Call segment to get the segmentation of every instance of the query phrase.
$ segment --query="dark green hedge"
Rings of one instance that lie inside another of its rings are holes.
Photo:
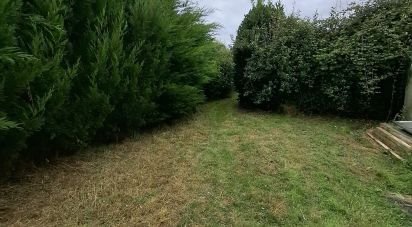
[[[204,100],[203,88],[205,83],[219,76],[219,64],[217,45],[212,36],[215,25],[205,23],[203,19],[204,12],[185,1],[175,0],[1,0],[0,5],[0,175],[6,175],[15,167],[16,160],[41,161],[53,155],[75,151],[95,141],[109,141],[137,130],[143,127],[150,126],[174,118],[185,116],[194,112],[197,105]]]
[[[229,97],[233,90],[233,83],[234,67],[233,63],[232,54],[230,50],[226,48],[223,44],[216,46],[218,52],[219,72],[218,76],[212,78],[205,84],[204,88],[204,92],[208,100],[216,100],[225,98]]]
[[[236,72],[235,83],[241,104],[247,106],[256,106],[268,109],[277,109],[280,104],[294,104],[304,111],[312,113],[333,113],[347,116],[387,120],[395,116],[402,109],[411,42],[412,34],[412,9],[408,0],[371,0],[362,5],[354,5],[342,12],[333,11],[328,19],[318,21],[316,17],[312,20],[302,19],[295,15],[286,15],[281,4],[264,3],[260,0],[246,17],[239,29],[234,48],[234,56]]]

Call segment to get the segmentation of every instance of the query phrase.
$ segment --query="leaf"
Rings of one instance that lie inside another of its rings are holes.
[[[12,121],[7,120],[6,117],[0,117],[0,131],[4,131],[12,129],[21,129],[18,124]]]

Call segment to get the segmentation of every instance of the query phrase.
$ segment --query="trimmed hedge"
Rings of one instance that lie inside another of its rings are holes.
[[[283,6],[279,3],[275,4],[259,1],[245,18],[239,29],[234,48],[234,58],[236,71],[235,82],[241,104],[247,106],[256,106],[267,109],[276,109],[282,104],[294,104],[303,111],[311,113],[333,113],[347,116],[385,120],[391,119],[402,110],[409,59],[408,54],[410,50],[412,37],[412,10],[408,0],[371,0],[362,5],[354,5],[342,12],[333,11],[327,20],[318,20],[315,16],[313,20],[302,19],[295,15],[286,16]]]
[[[92,142],[106,142],[148,126],[193,113],[198,105],[204,100],[203,88],[205,83],[219,76],[219,52],[212,34],[216,26],[204,22],[204,12],[186,1],[174,0],[13,0],[1,0],[0,5],[0,175],[8,175],[16,165],[17,160],[35,161],[40,162],[59,153],[70,153],[85,147]]]
[[[219,66],[219,74],[215,77],[211,78],[210,81],[205,84],[204,89],[205,94],[208,100],[214,100],[221,99],[229,97],[233,90],[233,83],[234,67],[233,62],[232,55],[231,51],[226,48],[223,44],[215,46],[218,50]]]

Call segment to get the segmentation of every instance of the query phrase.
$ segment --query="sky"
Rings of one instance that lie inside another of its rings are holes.
[[[222,27],[218,30],[216,35],[219,40],[228,45],[232,44],[231,35],[235,36],[238,28],[244,17],[244,15],[248,13],[252,6],[251,0],[195,0],[199,5],[201,7],[213,11],[206,19],[210,22],[214,22],[220,24]],[[331,8],[334,7],[344,9],[352,0],[281,0],[284,4],[287,12],[291,13],[294,9],[296,13],[300,11],[300,15],[304,17],[312,17],[317,10],[320,17],[324,18],[328,16]]]

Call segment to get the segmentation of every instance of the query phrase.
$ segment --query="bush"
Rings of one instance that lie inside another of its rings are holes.
[[[18,26],[16,35],[19,41],[19,47],[25,52],[36,58],[36,76],[27,86],[31,97],[45,97],[40,103],[45,106],[42,112],[42,124],[37,126],[37,130],[28,138],[27,144],[30,144],[30,149],[25,150],[23,155],[25,158],[37,160],[44,160],[51,148],[48,143],[54,140],[60,131],[61,125],[60,119],[65,114],[68,103],[68,97],[72,88],[72,81],[77,73],[76,65],[71,66],[65,63],[66,47],[68,40],[67,34],[64,28],[65,21],[69,8],[60,0],[42,1],[39,0],[35,1],[24,1],[21,10],[22,16]],[[29,102],[32,102],[29,97]]]
[[[164,93],[159,96],[157,102],[160,116],[157,117],[163,120],[177,119],[176,118],[189,115],[195,112],[198,105],[204,101],[204,97],[200,90],[194,87],[185,85],[174,85],[172,84],[165,88]]]
[[[234,55],[236,72],[235,83],[240,99],[240,103],[270,109],[277,109],[280,104],[295,104],[303,111],[314,113],[333,113],[356,117],[387,120],[395,116],[401,109],[403,105],[406,74],[409,64],[408,53],[412,39],[411,26],[412,13],[408,1],[382,0],[372,0],[362,5],[353,5],[347,10],[343,12],[332,11],[331,17],[322,21],[315,19],[310,21],[301,19],[295,15],[286,16],[282,5],[258,2],[245,18],[239,29],[237,39],[234,46]],[[270,16],[263,16],[269,12]]]
[[[0,109],[0,176],[9,174],[13,167],[14,162],[19,156],[20,152],[26,147],[26,140],[36,131],[40,130],[44,122],[45,104],[50,95],[38,94],[34,95],[28,85],[37,78],[37,73],[41,71],[39,60],[21,50],[18,46],[18,42],[16,35],[18,26],[17,22],[21,19],[21,11],[22,3],[19,1],[10,0],[0,1]]]
[[[243,86],[249,83],[249,79],[246,75],[247,64],[252,56],[260,46],[264,45],[272,38],[268,36],[271,34],[268,32],[272,24],[276,23],[273,16],[276,15],[276,7],[280,5],[278,3],[275,7],[270,1],[266,6],[262,0],[258,0],[256,4],[252,9],[245,17],[239,28],[233,49],[234,69],[235,73],[234,78],[234,83],[236,90],[239,94],[239,100],[241,105],[249,106],[254,104],[254,99],[248,96],[253,92],[248,90],[248,88]]]
[[[204,12],[186,1],[172,0],[69,0],[2,0],[0,4],[0,169],[0,175],[8,175],[15,165],[17,160],[42,161],[60,153],[73,152],[84,147],[93,142],[102,142],[111,141],[147,126],[191,114],[196,110],[196,106],[204,100],[203,87],[205,83],[218,75],[220,69],[216,56],[220,54],[212,35],[216,25],[203,22]]]
[[[206,96],[208,100],[215,100],[227,98],[229,97],[232,91],[233,87],[233,73],[234,75],[233,68],[234,66],[231,52],[222,44],[217,44],[218,52],[219,53],[217,57],[218,58],[219,72],[216,76],[212,77],[204,86],[204,91]]]
[[[408,66],[408,49],[410,48],[411,34],[406,35],[405,31],[411,30],[411,12],[408,1],[371,1],[362,6],[352,6],[347,14],[351,13],[352,17],[344,17],[337,29],[338,38],[319,51],[316,57],[320,66],[316,72],[325,85],[320,89],[323,93],[331,108],[349,115],[385,120],[389,120],[402,109],[404,98],[404,89],[406,85],[406,73]]]

